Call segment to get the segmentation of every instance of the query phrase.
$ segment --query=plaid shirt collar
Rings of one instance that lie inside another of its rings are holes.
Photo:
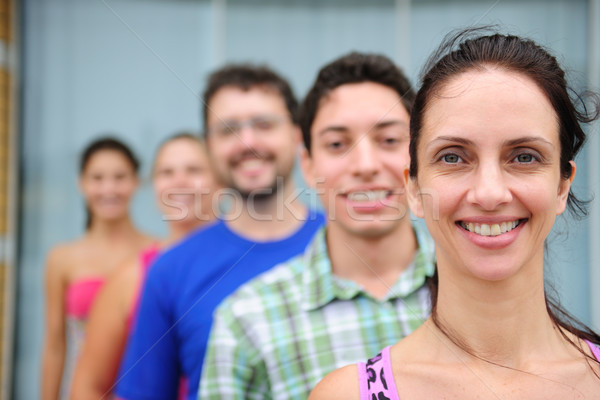
[[[326,237],[326,226],[318,231],[309,247],[303,255],[305,268],[302,273],[303,295],[302,309],[309,311],[322,307],[336,299],[343,300],[349,300],[361,294],[370,297],[358,283],[332,275],[331,261],[327,252]],[[435,269],[435,257],[433,241],[424,228],[417,224],[413,224],[413,230],[417,238],[418,248],[413,262],[403,271],[394,285],[381,302],[385,302],[393,299],[405,297],[422,287],[427,277],[433,276]]]

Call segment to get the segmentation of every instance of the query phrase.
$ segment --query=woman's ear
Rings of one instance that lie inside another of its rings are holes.
[[[405,185],[407,201],[410,209],[415,216],[419,218],[424,218],[424,212],[423,201],[422,196],[419,189],[416,178],[413,179],[410,175],[408,165],[403,171],[404,183]]]
[[[576,164],[573,160],[569,161],[571,168],[571,173],[569,177],[565,179],[561,178],[559,185],[558,192],[558,199],[557,204],[556,215],[560,215],[565,211],[569,193],[574,178],[576,173]]]

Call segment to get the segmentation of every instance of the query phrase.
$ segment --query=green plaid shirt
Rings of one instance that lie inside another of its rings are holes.
[[[430,308],[429,291],[425,285],[426,277],[434,275],[434,244],[424,228],[414,225],[419,247],[413,262],[402,274],[383,300],[377,300],[367,293],[357,283],[333,276],[325,239],[325,228],[318,232],[305,253],[263,274],[244,285],[222,303],[216,311],[200,383],[199,399],[306,399],[314,386],[328,373],[342,366],[366,360],[415,330],[428,317]]]

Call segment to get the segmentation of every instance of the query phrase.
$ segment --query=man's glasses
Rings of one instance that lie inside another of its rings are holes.
[[[248,127],[256,133],[267,133],[273,130],[286,120],[284,117],[276,115],[261,115],[249,119],[238,121],[240,120],[224,120],[208,128],[207,134],[224,138],[236,136],[241,132],[244,127]]]

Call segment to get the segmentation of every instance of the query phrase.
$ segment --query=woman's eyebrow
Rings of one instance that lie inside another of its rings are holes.
[[[438,136],[427,144],[427,148],[432,147],[430,146],[434,145],[439,142],[448,142],[466,145],[473,145],[473,141],[470,140],[463,137],[453,136]]]
[[[515,146],[528,143],[537,142],[550,146],[553,148],[555,147],[553,143],[552,143],[546,139],[538,136],[526,136],[528,137],[523,137],[511,140],[509,140],[505,141],[505,144],[509,146]]]

